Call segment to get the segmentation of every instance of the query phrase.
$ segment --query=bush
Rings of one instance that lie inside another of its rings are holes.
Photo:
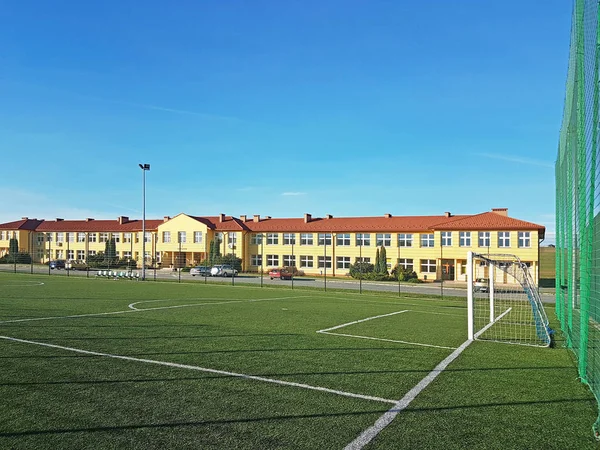
[[[10,253],[0,258],[0,264],[15,264],[13,263],[22,264],[31,264],[32,260],[30,254],[22,252],[18,252],[16,253]]]
[[[362,262],[358,262],[350,266],[349,275],[353,278],[359,279],[357,278],[367,279],[367,275],[374,272],[374,265],[370,263]]]
[[[391,273],[395,280],[402,281],[414,282],[416,283],[420,282],[416,273],[409,269],[396,265]]]

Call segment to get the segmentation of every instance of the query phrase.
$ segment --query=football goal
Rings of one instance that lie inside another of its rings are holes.
[[[467,261],[468,339],[486,340],[514,344],[545,347],[550,346],[552,330],[549,328],[547,316],[527,264],[514,255],[498,254],[485,255],[469,252]]]

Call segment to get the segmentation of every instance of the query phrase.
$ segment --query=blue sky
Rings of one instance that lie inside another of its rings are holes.
[[[564,100],[572,4],[563,0],[483,0],[400,0],[178,1],[105,1],[101,2],[5,0],[0,9],[0,194],[0,223],[25,216],[41,218],[115,218],[119,215],[142,217],[142,173],[137,163],[152,164],[147,176],[147,218],[186,212],[194,215],[251,214],[292,217],[311,212],[314,216],[401,215],[470,214],[507,206],[511,216],[547,226],[550,243],[554,232],[554,164]]]

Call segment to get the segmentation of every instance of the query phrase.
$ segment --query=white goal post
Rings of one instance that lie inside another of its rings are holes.
[[[551,345],[552,330],[549,328],[548,319],[536,286],[526,264],[515,255],[505,254],[496,254],[484,255],[468,251],[467,262],[467,283],[468,340],[484,340],[515,344],[547,347]]]

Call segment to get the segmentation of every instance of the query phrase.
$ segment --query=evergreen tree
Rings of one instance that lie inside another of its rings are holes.
[[[382,246],[379,254],[380,262],[380,268],[379,272],[383,274],[388,274],[387,267],[387,259],[386,250],[384,246]]]
[[[17,254],[19,251],[18,240],[15,238],[11,238],[9,242],[9,254]]]
[[[374,269],[375,273],[380,273],[380,254],[379,249],[377,246],[376,252]]]

